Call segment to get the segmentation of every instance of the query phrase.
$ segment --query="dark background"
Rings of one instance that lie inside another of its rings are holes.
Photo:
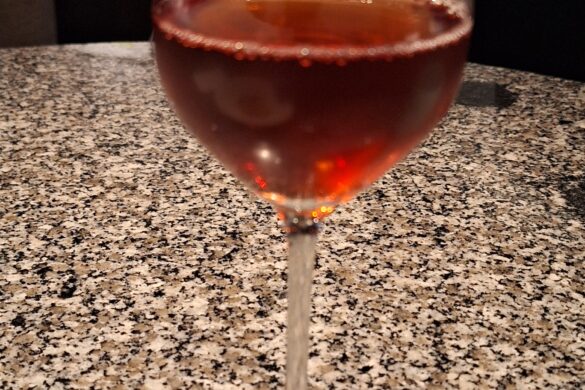
[[[477,0],[475,26],[470,54],[470,60],[474,62],[531,71],[544,74],[556,75],[561,77],[585,81],[585,0]]]
[[[469,60],[475,62],[524,70],[578,80],[585,81],[585,0],[476,0],[476,23]],[[149,18],[150,0],[55,0],[57,35],[59,43],[72,43],[127,40],[148,40],[151,30]]]

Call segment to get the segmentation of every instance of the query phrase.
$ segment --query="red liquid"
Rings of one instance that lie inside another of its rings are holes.
[[[380,176],[419,142],[445,114],[457,90],[465,60],[471,26],[470,18],[429,0],[366,0],[358,1],[280,0],[256,1],[220,0],[156,1],[153,10],[156,58],[163,85],[178,115],[190,131],[237,176],[258,193],[280,206],[312,210],[347,200]]]

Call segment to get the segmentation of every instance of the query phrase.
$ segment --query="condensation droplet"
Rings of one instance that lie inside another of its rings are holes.
[[[237,50],[242,50],[244,48],[244,44],[241,42],[237,42],[234,44],[234,48]]]
[[[303,48],[300,50],[300,54],[303,56],[308,56],[310,54],[310,50],[307,48]]]

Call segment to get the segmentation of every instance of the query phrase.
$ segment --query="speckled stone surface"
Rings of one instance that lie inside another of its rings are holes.
[[[270,207],[250,195],[184,131],[171,112],[158,85],[147,44],[100,44],[94,45],[0,50],[0,389],[55,389],[278,388],[284,384],[286,247]],[[491,67],[469,65],[461,97],[431,138],[371,188],[329,218],[320,241],[314,287],[310,381],[314,389],[407,388],[577,389],[585,386],[585,88],[584,84]]]

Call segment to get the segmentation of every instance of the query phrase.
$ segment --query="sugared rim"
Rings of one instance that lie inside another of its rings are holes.
[[[172,23],[158,19],[153,12],[153,19],[162,33],[170,35],[184,46],[219,52],[233,56],[240,60],[253,59],[288,60],[318,62],[347,62],[365,59],[386,59],[411,56],[421,52],[428,51],[453,44],[470,34],[473,24],[472,19],[467,10],[462,7],[453,6],[454,2],[447,0],[431,0],[433,4],[445,6],[450,13],[460,18],[461,22],[455,27],[435,37],[413,41],[407,41],[394,44],[366,46],[351,45],[335,48],[312,44],[301,44],[285,46],[266,44],[251,40],[238,40],[219,38],[193,32],[176,26]]]

